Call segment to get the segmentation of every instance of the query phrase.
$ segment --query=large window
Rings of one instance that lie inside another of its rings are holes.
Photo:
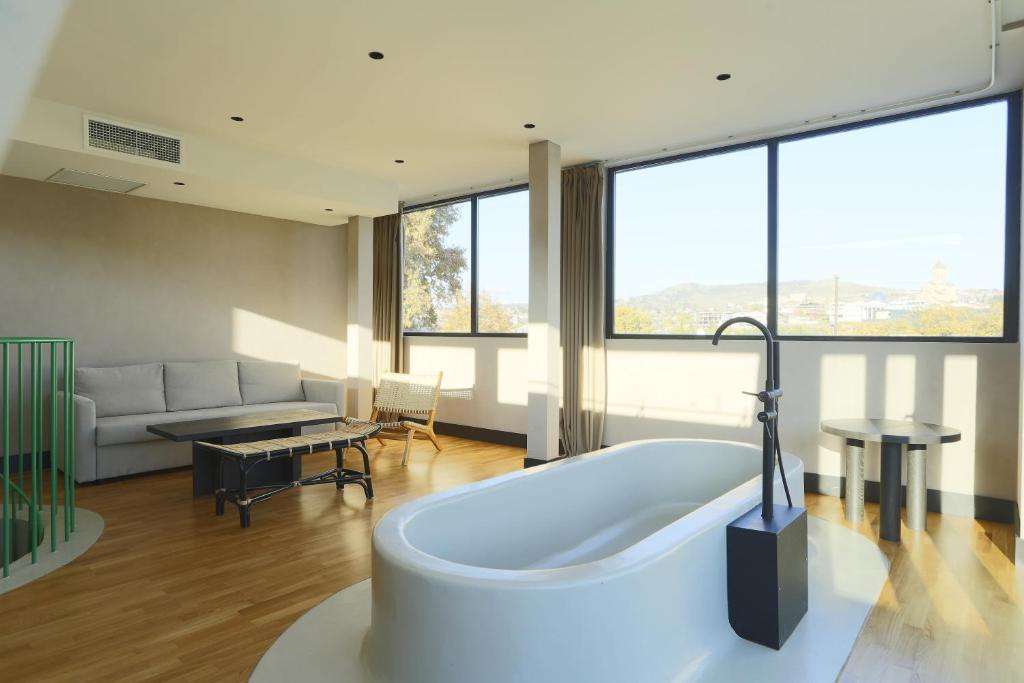
[[[784,143],[779,146],[779,332],[790,335],[999,337],[1003,335],[1006,215],[1007,104],[1001,102]]]
[[[615,179],[614,221],[616,228],[614,247],[615,278],[614,331],[620,334],[712,334],[721,319],[741,314],[767,321],[767,248],[765,239],[767,202],[767,150],[761,147],[697,158],[685,161],[618,172]]]
[[[478,276],[477,305],[478,331],[482,333],[525,333],[527,329],[529,260],[529,195],[525,190],[484,197],[478,199],[478,245],[477,250]]]
[[[405,261],[403,299],[404,329],[411,334],[494,335],[524,334],[526,330],[528,293],[528,242],[529,230],[528,193],[521,187],[405,211],[403,224]]]
[[[609,328],[613,336],[705,336],[729,317],[745,315],[765,321],[779,336],[794,338],[843,338],[1016,340],[1020,225],[1020,95],[1012,94],[961,105],[765,141],[754,146],[713,151],[611,170],[609,227]]]

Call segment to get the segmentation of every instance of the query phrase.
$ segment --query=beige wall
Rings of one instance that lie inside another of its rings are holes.
[[[66,335],[76,339],[79,366],[110,365],[163,360],[251,358],[298,361],[309,377],[345,377],[345,230],[0,176],[0,335]]]
[[[819,421],[831,417],[885,416],[948,423],[964,430],[963,442],[932,449],[929,461],[929,488],[1015,500],[1018,433],[1019,344],[982,343],[784,342],[782,348],[783,388],[781,435],[785,449],[803,458],[807,471],[838,477],[841,473],[841,440],[820,434]],[[707,341],[647,340],[610,340],[608,344],[608,413],[605,443],[613,444],[636,439],[663,437],[692,437],[761,442],[755,400],[739,392],[757,390],[764,378],[762,345],[754,342],[725,342],[717,349]],[[418,372],[444,370],[449,386],[475,385],[474,401],[443,400],[438,420],[523,433],[526,427],[525,342],[521,339],[412,337],[407,342],[411,368]],[[878,480],[877,448],[869,450],[867,478]]]

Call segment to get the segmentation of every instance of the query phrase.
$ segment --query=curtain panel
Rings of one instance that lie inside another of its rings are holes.
[[[373,334],[375,354],[374,387],[378,386],[381,375],[388,372],[402,372],[404,367],[402,328],[402,303],[401,299],[403,275],[402,256],[402,221],[400,213],[374,218],[373,259]]]
[[[561,248],[561,338],[563,358],[563,395],[560,425],[562,447],[569,457],[601,448],[606,408],[606,366],[604,328],[605,273],[604,262],[604,168],[599,163],[567,169],[562,172]]]

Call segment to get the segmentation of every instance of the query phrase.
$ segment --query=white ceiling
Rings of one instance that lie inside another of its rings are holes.
[[[991,31],[988,0],[754,0],[734,2],[667,0],[521,0],[501,3],[478,0],[300,0],[73,0],[1,172],[42,179],[64,166],[149,181],[137,194],[332,225],[353,213],[384,214],[399,200],[416,200],[524,179],[529,142],[547,138],[562,145],[564,164],[642,156],[790,128],[802,122],[949,91],[982,88],[988,81]],[[187,166],[179,172],[83,152],[81,113],[90,112],[185,135]],[[1024,28],[1000,34],[995,93],[1020,88],[1024,81]],[[1024,17],[1024,0],[998,0],[1003,23]],[[369,60],[371,49],[385,53],[384,61]],[[714,80],[721,71],[734,75],[728,82]]]

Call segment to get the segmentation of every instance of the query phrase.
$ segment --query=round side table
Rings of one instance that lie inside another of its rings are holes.
[[[927,494],[926,473],[927,445],[957,442],[961,437],[960,431],[951,427],[920,422],[880,419],[832,419],[821,422],[822,432],[845,438],[846,476],[846,520],[857,524],[863,517],[864,501],[864,466],[863,459],[865,442],[881,443],[880,522],[880,536],[884,539],[899,542],[900,536],[902,446],[906,444],[908,455],[907,499],[907,527],[913,529],[926,528]]]

